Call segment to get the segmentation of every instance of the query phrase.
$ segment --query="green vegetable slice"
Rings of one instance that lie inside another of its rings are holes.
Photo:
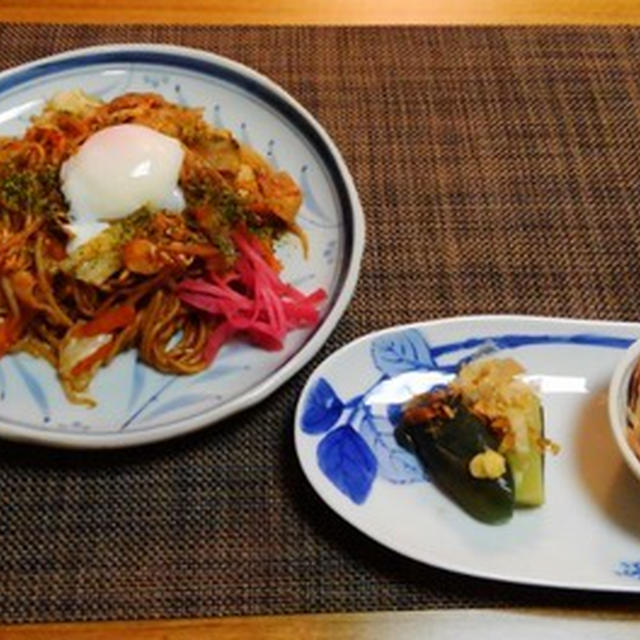
[[[488,449],[497,450],[499,443],[493,433],[456,397],[448,397],[443,401],[447,409],[424,421],[415,421],[416,411],[405,410],[402,424],[396,429],[396,437],[400,445],[415,453],[435,483],[468,513],[483,523],[497,524],[505,521],[512,517],[515,501],[515,496],[512,473],[508,467],[504,474],[494,479],[473,477],[469,470],[470,461],[478,454],[485,453]],[[442,407],[442,396],[427,394],[419,401],[419,405],[428,406],[433,402]],[[412,409],[417,405],[412,403]]]
[[[522,452],[513,451],[507,454],[507,461],[512,473],[514,481],[516,505],[530,507],[540,506],[544,501],[544,454],[539,444],[544,435],[544,420],[543,411],[539,399],[533,397],[530,405],[525,412],[526,421],[529,427],[529,450]]]

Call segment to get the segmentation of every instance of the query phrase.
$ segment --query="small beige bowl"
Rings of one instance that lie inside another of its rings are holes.
[[[615,369],[609,387],[608,399],[609,423],[616,443],[627,465],[639,480],[640,478],[640,460],[636,455],[628,441],[628,432],[626,415],[628,400],[630,379],[634,369],[640,358],[640,339],[627,350]]]

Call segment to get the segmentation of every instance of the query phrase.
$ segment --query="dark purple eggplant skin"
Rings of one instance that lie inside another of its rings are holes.
[[[469,470],[469,463],[474,456],[489,449],[497,450],[499,443],[490,429],[457,398],[450,398],[447,402],[453,413],[453,417],[439,416],[419,423],[406,419],[408,413],[404,412],[402,421],[395,431],[396,439],[401,446],[416,455],[435,484],[471,516],[486,524],[500,524],[510,519],[513,513],[515,501],[513,479],[509,469],[497,479],[479,479],[472,476]],[[427,395],[425,402],[430,401]]]

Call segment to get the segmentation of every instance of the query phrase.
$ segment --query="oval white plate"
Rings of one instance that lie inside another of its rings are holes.
[[[626,468],[613,441],[607,422],[607,388],[612,372],[627,347],[640,337],[640,324],[501,316],[441,320],[394,328],[360,338],[328,357],[310,377],[301,395],[295,418],[295,445],[304,473],[321,498],[339,515],[373,539],[410,558],[439,567],[475,576],[530,584],[584,589],[640,592],[640,484]],[[461,360],[480,351],[515,358],[525,366],[530,380],[539,386],[544,408],[547,435],[562,446],[558,456],[546,456],[546,502],[540,509],[518,510],[507,524],[492,526],[475,521],[436,489],[425,477],[416,459],[398,447],[393,437],[393,425],[400,403],[438,383],[446,382]]]
[[[233,131],[237,138],[266,155],[276,167],[288,171],[302,186],[305,201],[298,220],[310,238],[310,258],[305,261],[296,241],[290,240],[278,249],[285,267],[283,278],[307,292],[323,286],[329,297],[322,309],[322,322],[312,331],[296,331],[288,336],[283,350],[273,354],[243,344],[227,345],[209,370],[195,376],[179,377],[162,375],[138,363],[133,351],[120,355],[112,365],[99,372],[90,389],[99,406],[92,410],[68,404],[49,365],[23,354],[0,359],[0,435],[13,439],[59,446],[101,448],[135,445],[169,438],[215,422],[262,400],[303,366],[324,343],[346,308],[356,283],[364,241],[364,221],[360,203],[350,175],[334,143],[312,116],[281,88],[257,72],[230,60],[197,50],[157,45],[117,45],[72,51],[31,63],[0,74],[0,135],[19,135],[27,126],[29,117],[41,110],[45,102],[57,91],[78,88],[107,100],[129,91],[153,91],[183,105],[204,107],[204,119]]]

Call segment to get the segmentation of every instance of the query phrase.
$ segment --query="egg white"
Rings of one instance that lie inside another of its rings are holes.
[[[73,156],[62,165],[60,175],[62,191],[69,205],[69,215],[73,223],[66,228],[75,236],[68,247],[71,252],[93,238],[106,228],[106,222],[126,217],[143,207],[153,210],[164,209],[178,213],[184,209],[185,201],[178,180],[184,156],[184,150],[179,140],[160,133],[151,128],[135,124],[123,124],[105,128],[90,136]]]

